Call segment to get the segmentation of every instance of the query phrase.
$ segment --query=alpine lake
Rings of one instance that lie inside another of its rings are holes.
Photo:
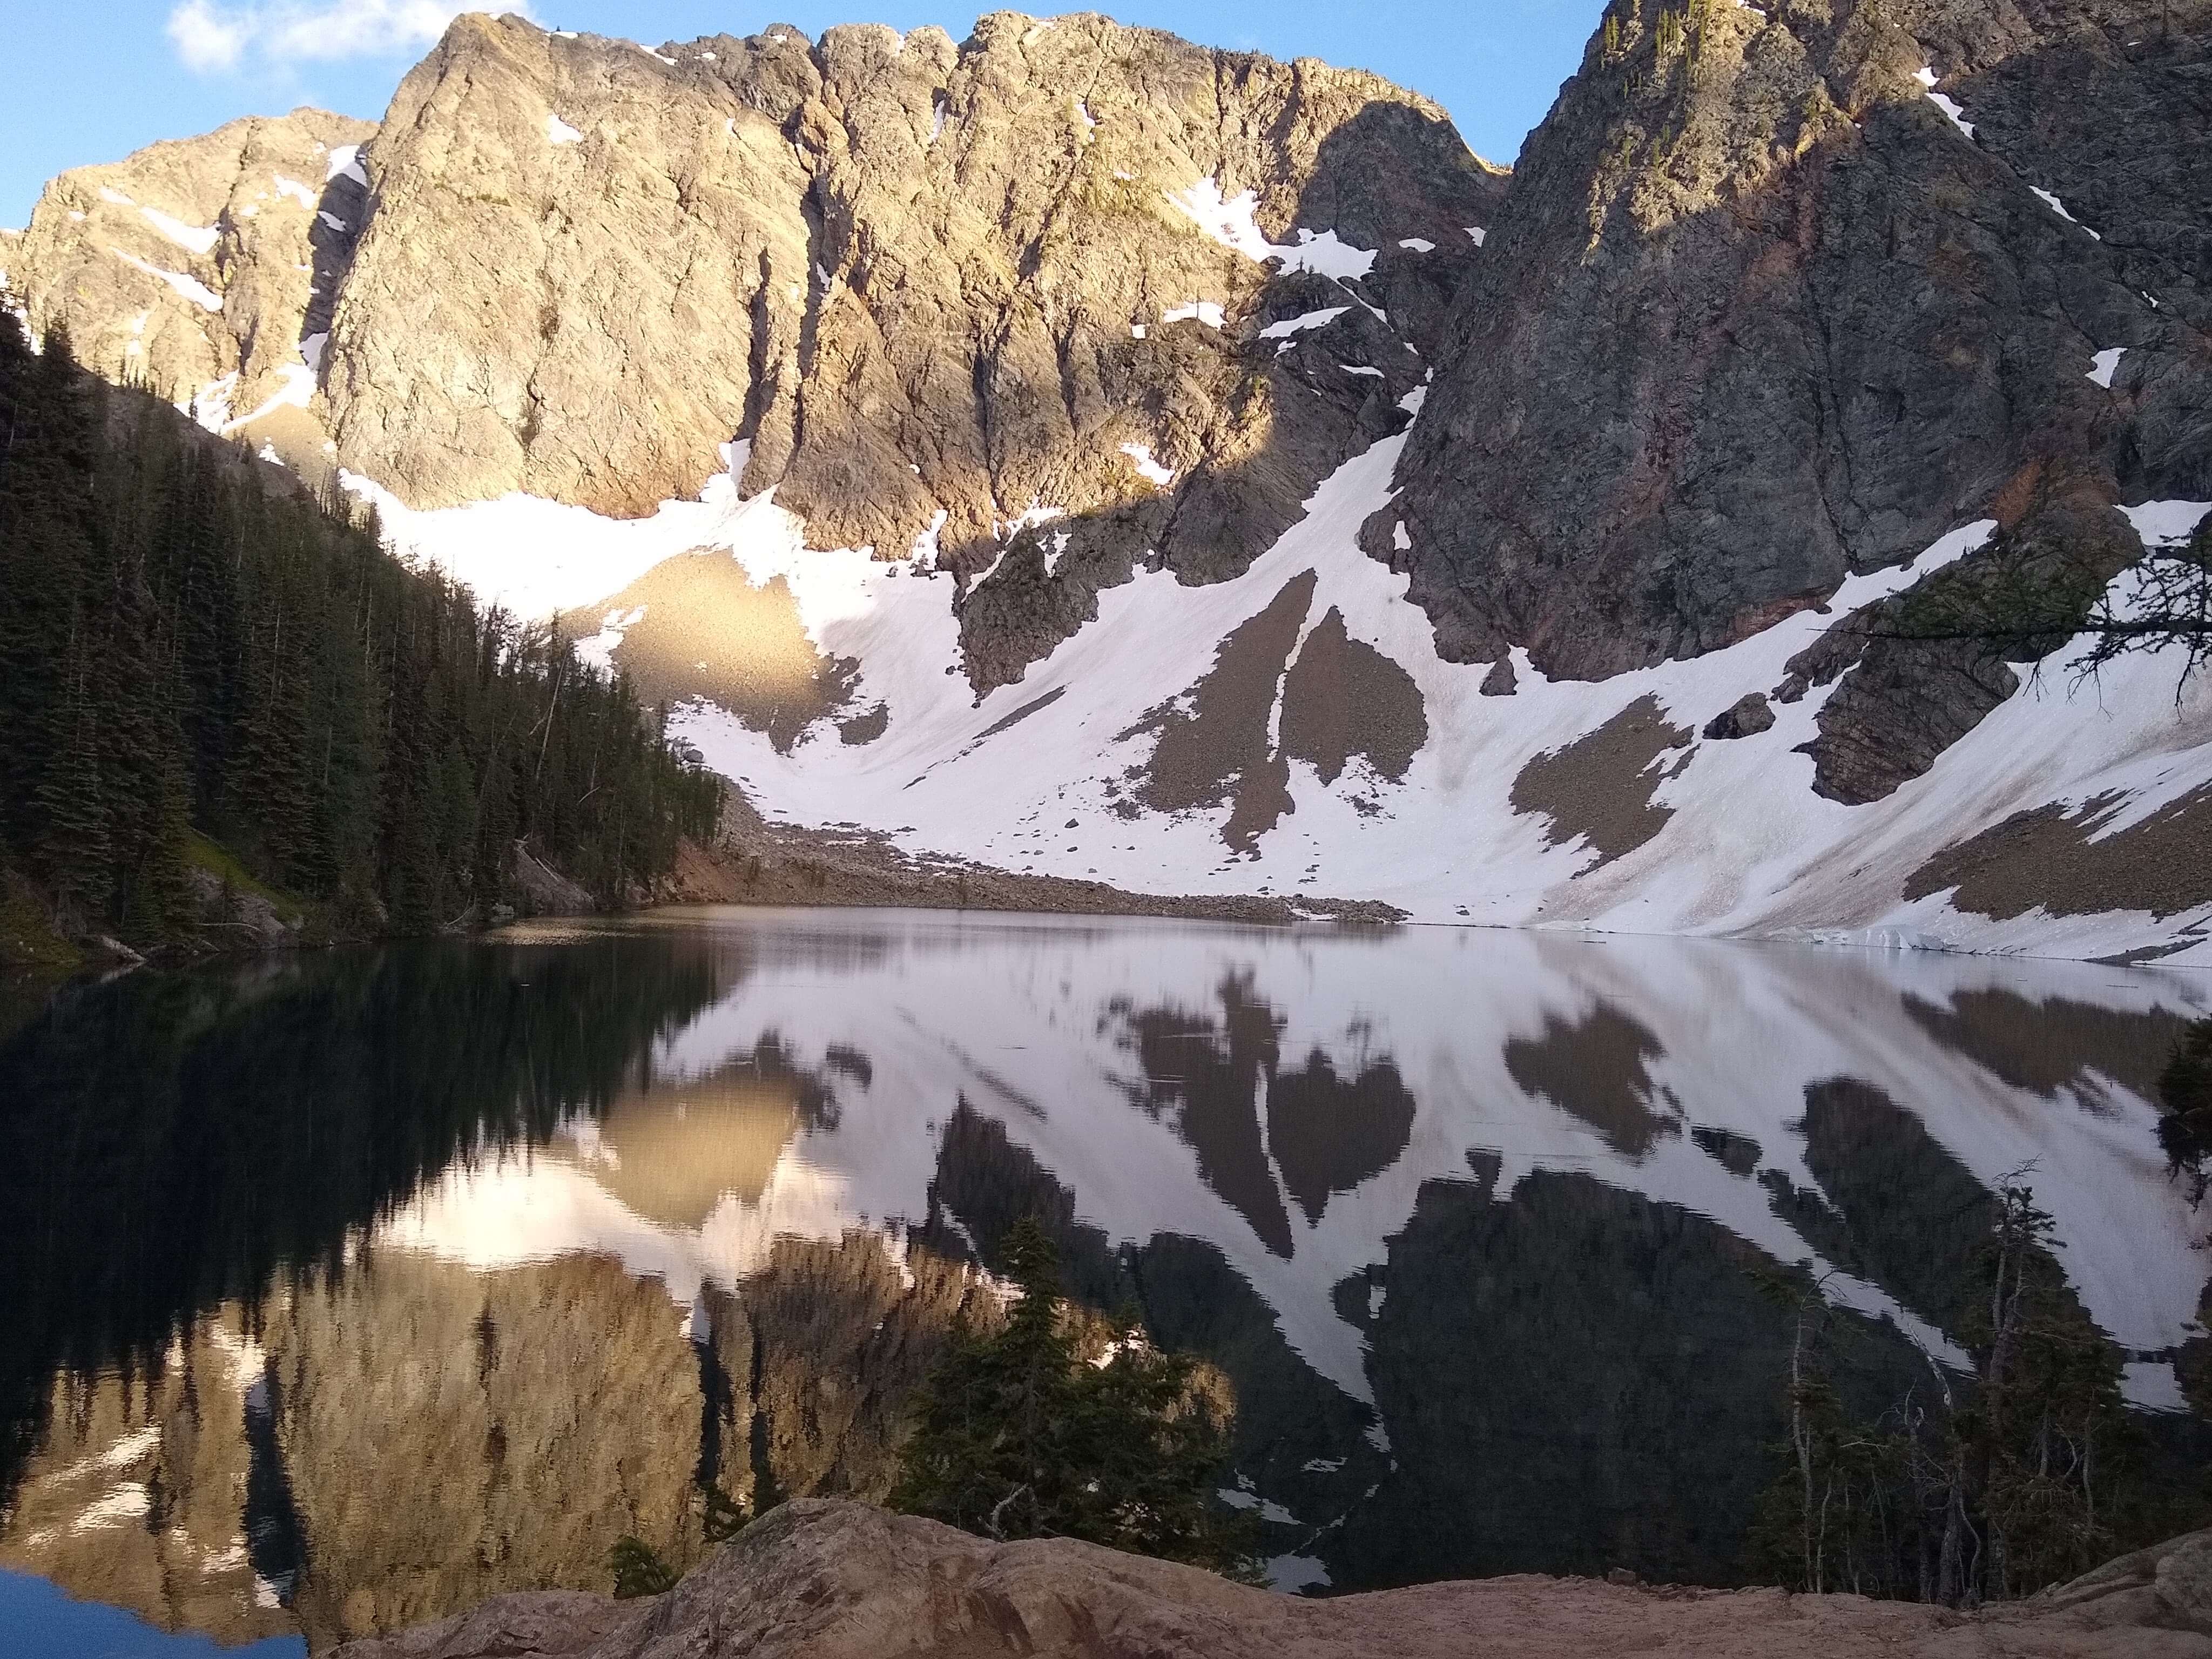
[[[1036,1214],[1058,1239],[1070,1295],[1101,1310],[1134,1307],[1160,1345],[1199,1354],[1234,1387],[1238,1426],[1222,1501],[1256,1511],[1272,1582],[1312,1595],[1522,1570],[1741,1583],[1759,1495],[1780,1474],[1795,1315],[1771,1292],[1773,1269],[1808,1262],[1851,1336],[1849,1387],[1876,1402],[1966,1366],[1973,1258],[2002,1185],[2031,1186],[2070,1291],[2118,1358],[2130,1418],[2156,1451],[2201,1466],[2208,1437],[2185,1402],[2212,1218],[2169,1173],[2156,1136],[2155,1080],[2185,1023],[2212,1008],[2212,976],[2073,963],[1487,929],[1296,927],[927,912],[698,909],[123,975],[12,1004],[0,1026],[0,1650],[69,1656],[315,1653],[526,1587],[609,1588],[608,1549],[623,1534],[696,1559],[703,1486],[735,1495],[885,1492],[910,1389],[992,1278],[1008,1229]]]

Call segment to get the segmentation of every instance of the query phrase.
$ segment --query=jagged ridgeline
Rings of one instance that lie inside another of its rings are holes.
[[[151,395],[106,386],[78,367],[60,331],[34,352],[13,314],[0,314],[0,844],[7,863],[42,888],[67,932],[110,932],[142,946],[221,933],[227,902],[243,888],[301,913],[310,932],[419,931],[480,915],[501,895],[513,843],[524,839],[604,900],[614,900],[668,869],[680,836],[712,831],[720,786],[676,757],[625,680],[586,672],[558,632],[479,610],[466,588],[391,556],[374,518],[331,495],[314,500],[234,446],[210,438]]]

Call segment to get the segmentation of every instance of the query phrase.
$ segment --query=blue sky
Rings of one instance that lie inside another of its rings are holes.
[[[476,7],[434,0],[9,0],[7,34],[15,70],[0,111],[0,225],[22,226],[46,179],[70,167],[116,159],[155,139],[199,133],[242,114],[280,112],[305,102],[373,119],[380,116],[397,82],[454,13]],[[1231,3],[1127,0],[1106,9],[1122,21],[1168,28],[1200,42],[1368,68],[1443,102],[1477,153],[1509,161],[1577,61],[1603,0],[1490,0],[1375,3],[1360,0],[1235,0]],[[526,10],[544,24],[659,43],[720,32],[741,36],[783,21],[814,33],[838,21],[884,21],[902,28],[938,22],[959,40],[982,7],[888,0],[530,0]],[[1031,4],[1018,8],[1042,13],[1081,8]]]

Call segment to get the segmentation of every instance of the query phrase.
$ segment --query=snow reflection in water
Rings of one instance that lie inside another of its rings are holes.
[[[1054,1223],[1082,1298],[1138,1304],[1158,1334],[1220,1366],[1243,1402],[1237,1492],[1259,1509],[1285,1585],[1339,1589],[1439,1574],[1634,1565],[1653,1577],[1729,1579],[1777,1425],[1781,1332],[1746,1268],[1811,1259],[1868,1333],[1865,1388],[1899,1386],[1959,1352],[1958,1220],[2006,1172],[2030,1165],[2075,1294],[2130,1359],[2130,1399],[2168,1412],[2205,1275],[2197,1220],[2165,1172],[2144,1091],[2208,988],[2193,977],[2093,966],[1476,930],[1256,930],[1180,923],[890,913],[714,912],[519,928],[498,941],[358,954],[104,990],[51,1012],[9,1045],[0,1081],[27,1091],[58,1217],[71,1179],[169,1219],[166,1246],[64,1218],[21,1326],[33,1334],[7,1398],[26,1435],[0,1559],[155,1621],[239,1639],[292,1626],[320,1646],[526,1583],[599,1583],[612,1535],[658,1529],[680,1553],[694,1485],[880,1492],[904,1393],[970,1297],[1006,1225],[1033,1210]],[[157,1139],[120,1183],[69,1137],[98,1097],[131,1129],[158,1098],[196,1137]],[[167,1523],[100,1524],[157,1474]],[[148,1012],[189,995],[201,1023],[186,1030]]]

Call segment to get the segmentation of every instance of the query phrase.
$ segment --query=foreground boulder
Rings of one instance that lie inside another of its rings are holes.
[[[1201,1571],[1060,1540],[995,1545],[936,1523],[839,1500],[798,1500],[773,1511],[661,1597],[629,1603],[568,1591],[502,1595],[453,1620],[339,1649],[341,1659],[681,1659],[743,1655],[763,1659],[981,1659],[1018,1655],[1051,1659],[1433,1659],[1471,1654],[1491,1659],[1596,1659],[1633,1653],[1738,1659],[1799,1654],[1891,1659],[2190,1659],[2212,1655],[2212,1534],[2197,1534],[2128,1558],[2042,1599],[1980,1615],[1840,1595],[1792,1595],[1779,1590],[1715,1591],[1519,1576],[1315,1601],[1238,1586]]]

